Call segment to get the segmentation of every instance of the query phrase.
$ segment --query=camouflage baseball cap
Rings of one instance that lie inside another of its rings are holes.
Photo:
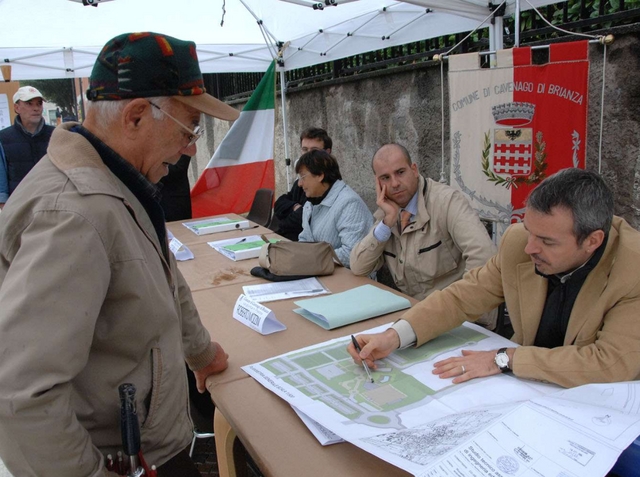
[[[195,43],[152,32],[122,34],[112,39],[102,48],[91,73],[89,88],[86,93],[87,99],[91,101],[104,101],[163,96],[169,96],[210,116],[226,120],[235,120],[240,115],[238,111],[206,93],[198,61]]]

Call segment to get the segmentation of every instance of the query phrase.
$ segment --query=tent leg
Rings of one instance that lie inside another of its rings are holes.
[[[488,29],[489,31],[489,51],[496,51],[495,42],[496,30],[494,22],[495,16]],[[495,67],[496,63],[496,55],[491,53],[490,58],[490,66],[491,68]]]
[[[514,37],[514,47],[519,47],[520,45],[520,0],[516,0],[515,3],[515,9],[514,16],[515,14]]]
[[[281,94],[282,108],[283,132],[284,142],[284,147],[286,166],[287,191],[291,189],[291,184],[290,167],[291,163],[289,155],[288,136],[288,130],[287,126],[288,122],[287,118],[286,97],[286,81],[284,68],[280,68],[280,73]]]

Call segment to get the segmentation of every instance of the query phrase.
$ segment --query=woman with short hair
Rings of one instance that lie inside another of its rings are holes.
[[[296,164],[295,170],[298,175],[298,182],[308,199],[304,206],[302,223],[303,229],[299,236],[299,242],[317,242],[324,241],[330,243],[344,266],[349,267],[350,253],[352,248],[366,235],[373,225],[373,216],[364,202],[356,192],[344,183],[335,157],[323,150],[312,150],[302,155]]]

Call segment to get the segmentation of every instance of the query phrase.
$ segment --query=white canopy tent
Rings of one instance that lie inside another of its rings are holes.
[[[284,69],[288,70],[321,63],[373,50],[475,29],[490,15],[491,10],[485,0],[344,0],[336,6],[313,9],[311,0],[187,0],[180,2],[173,0],[114,0],[92,7],[65,0],[0,0],[0,17],[4,21],[0,30],[0,63],[12,66],[12,80],[42,79],[89,76],[95,57],[104,43],[120,33],[132,31],[156,31],[196,42],[202,71],[206,73],[265,71],[277,51],[277,43],[287,46],[283,49]],[[558,0],[523,0],[522,9],[554,3]],[[517,0],[508,0],[506,14],[513,14]]]
[[[491,50],[502,46],[502,23],[501,18],[493,25],[487,20],[501,1],[496,1],[494,5],[485,0],[186,0],[112,0],[95,7],[64,0],[0,0],[0,18],[4,19],[0,32],[0,64],[11,65],[11,80],[88,77],[101,47],[111,38],[124,32],[155,31],[196,42],[202,73],[264,72],[276,55],[281,54],[280,71],[282,85],[284,71],[327,62],[357,54],[489,26]],[[505,0],[505,14],[554,3],[559,0]],[[285,157],[289,158],[286,105],[284,93],[282,105]],[[321,9],[313,8],[321,3],[333,3]],[[287,166],[287,187],[290,180]]]

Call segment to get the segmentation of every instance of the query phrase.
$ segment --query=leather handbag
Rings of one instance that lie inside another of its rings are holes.
[[[332,247],[328,242],[290,242],[281,241],[273,243],[267,243],[261,247],[259,259],[260,266],[279,276],[316,276],[329,275],[333,273],[335,265],[343,266]]]

